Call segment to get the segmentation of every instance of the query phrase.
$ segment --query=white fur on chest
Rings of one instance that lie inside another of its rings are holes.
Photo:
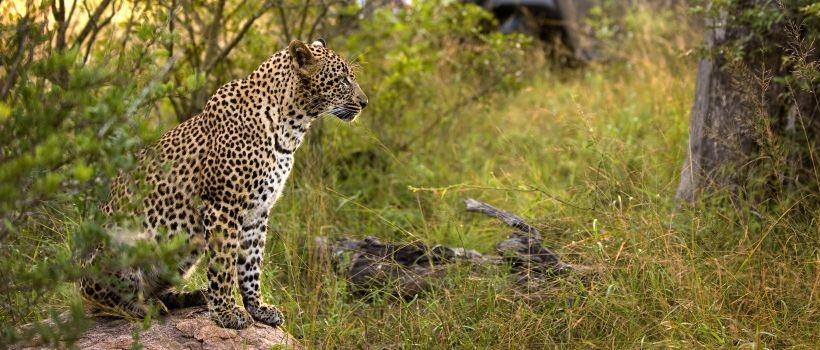
[[[265,214],[267,214],[282,194],[287,180],[293,167],[293,155],[276,153],[276,161],[273,167],[268,170],[265,176],[265,184],[263,187],[262,192],[255,195],[255,199],[250,209],[247,214],[246,221],[258,219]]]

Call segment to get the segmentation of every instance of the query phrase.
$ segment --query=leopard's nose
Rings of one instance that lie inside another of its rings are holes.
[[[365,108],[368,103],[367,99],[363,99],[359,101],[359,104],[362,109]]]

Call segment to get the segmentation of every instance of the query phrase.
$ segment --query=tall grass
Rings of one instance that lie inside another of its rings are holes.
[[[390,148],[372,128],[386,129],[400,137],[403,130],[384,125],[383,116],[364,113],[361,122],[349,126],[327,119],[308,147],[298,151],[301,161],[271,220],[274,247],[270,253],[267,284],[268,298],[282,306],[289,319],[285,327],[312,347],[538,348],[547,347],[605,348],[674,347],[814,348],[820,339],[818,301],[820,283],[818,214],[792,214],[785,208],[754,214],[741,203],[735,205],[676,207],[673,199],[687,142],[689,112],[694,89],[699,32],[688,27],[677,13],[637,10],[626,16],[626,35],[611,47],[617,59],[575,71],[534,70],[520,92],[476,102],[448,117],[406,151]],[[560,281],[545,297],[530,298],[515,291],[500,271],[479,278],[456,265],[442,287],[412,301],[384,297],[365,304],[349,296],[344,282],[302,248],[317,236],[375,236],[390,240],[434,242],[492,252],[494,244],[506,236],[507,229],[493,221],[465,214],[461,202],[467,196],[480,198],[531,219],[541,227],[549,244],[575,263],[592,267],[594,278],[588,285]],[[441,82],[439,96],[448,96],[461,86]],[[361,64],[366,78],[367,62]]]

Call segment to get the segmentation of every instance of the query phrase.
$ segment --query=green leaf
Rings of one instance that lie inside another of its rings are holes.
[[[92,177],[94,173],[94,169],[86,164],[82,161],[80,161],[74,166],[73,173],[75,179],[81,182],[86,182]]]

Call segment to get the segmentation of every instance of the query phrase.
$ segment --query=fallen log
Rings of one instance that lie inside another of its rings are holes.
[[[368,298],[372,293],[386,290],[397,296],[409,298],[431,289],[434,282],[445,276],[446,267],[459,263],[477,265],[492,263],[493,257],[487,257],[475,251],[461,248],[452,248],[439,245],[429,246],[421,242],[399,243],[385,243],[374,237],[366,237],[360,240],[348,237],[334,238],[316,237],[314,241],[314,250],[327,257],[337,274],[344,276],[350,284],[352,295],[362,298]]]
[[[530,277],[534,272],[539,278],[552,274],[563,274],[575,270],[574,266],[562,262],[559,255],[543,245],[543,239],[539,231],[519,216],[468,197],[465,201],[467,211],[481,213],[499,219],[509,226],[515,228],[519,232],[512,232],[509,237],[496,245],[497,250],[505,260],[511,263],[514,274],[524,275]]]
[[[488,267],[507,270],[513,282],[528,289],[545,287],[557,277],[577,270],[576,266],[563,262],[558,254],[544,246],[540,232],[521,217],[488,204],[468,198],[465,202],[467,211],[480,213],[497,218],[516,230],[505,239],[496,244],[496,254],[482,254],[477,251],[439,245],[430,246],[421,242],[383,242],[373,236],[360,239],[348,237],[335,238],[317,237],[314,241],[314,248],[320,254],[327,257],[336,272],[348,280],[353,295],[357,297],[368,297],[374,292],[386,291],[403,298],[411,298],[421,293],[435,288],[436,282],[445,277],[448,267],[465,264],[474,272],[486,271]]]

